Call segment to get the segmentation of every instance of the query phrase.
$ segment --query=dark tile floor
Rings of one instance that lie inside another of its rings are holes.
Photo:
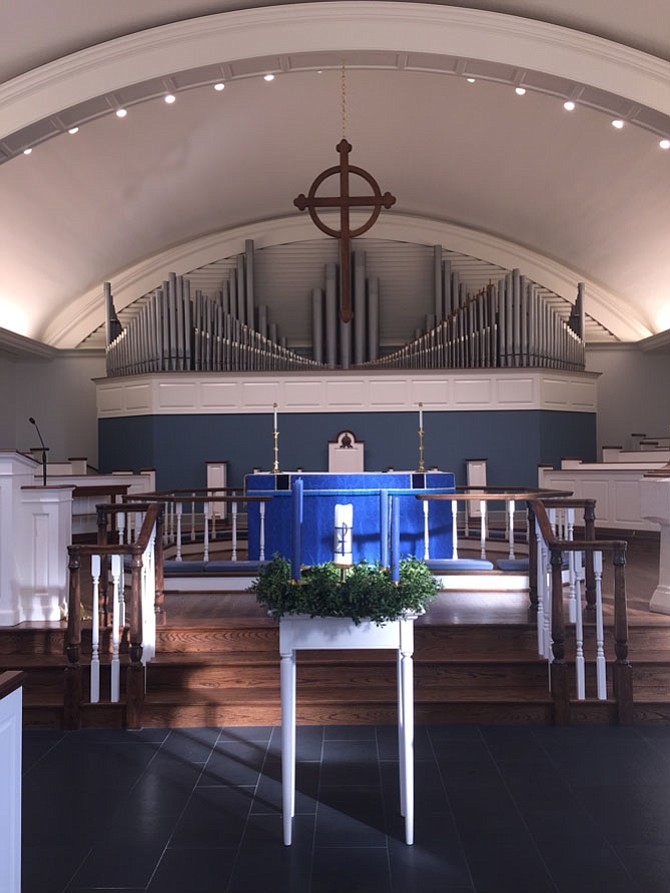
[[[27,730],[24,735],[23,840],[23,893],[126,891],[154,893],[332,893],[557,893],[667,893],[670,889],[670,726],[621,728],[444,726],[416,729],[416,844],[405,846],[398,802],[396,733],[393,727],[300,727],[298,731],[298,788],[293,847],[282,846],[279,730],[271,728],[213,728],[165,730],[52,732]]]

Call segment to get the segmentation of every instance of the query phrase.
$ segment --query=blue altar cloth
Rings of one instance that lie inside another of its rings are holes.
[[[291,560],[292,483],[297,477],[303,480],[302,565],[309,565],[332,561],[334,552],[334,513],[336,504],[353,504],[352,560],[389,564],[388,544],[382,534],[382,518],[386,517],[383,505],[390,495],[400,499],[400,557],[413,556],[424,557],[424,526],[423,503],[415,497],[420,494],[455,492],[454,474],[449,472],[403,472],[344,474],[310,473],[295,473],[277,474],[263,473],[247,475],[245,485],[247,494],[272,496],[271,500],[265,503],[265,557],[269,559],[276,553]],[[452,554],[452,530],[451,501],[430,502],[429,519],[430,555],[449,559]],[[248,558],[258,561],[260,553],[260,512],[258,504],[250,503],[248,509]]]

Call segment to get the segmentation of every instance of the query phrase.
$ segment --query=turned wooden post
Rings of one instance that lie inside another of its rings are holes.
[[[618,720],[621,725],[629,725],[633,723],[633,702],[632,667],[628,660],[628,628],[625,575],[626,553],[626,542],[621,542],[615,550],[613,555],[614,573],[614,630],[616,659],[613,668],[613,679],[614,693],[617,703]]]
[[[552,590],[552,646],[553,660],[550,666],[551,686],[554,703],[554,720],[556,725],[568,725],[570,720],[570,700],[568,678],[568,667],[565,661],[565,628],[563,606],[562,564],[562,553],[560,548],[551,546]]]
[[[80,551],[78,546],[68,546],[69,560],[69,591],[68,614],[65,649],[68,662],[64,674],[63,727],[70,730],[80,728],[81,722],[80,708],[83,694],[82,673],[80,662],[81,638],[81,609]]]
[[[536,520],[535,513],[532,505],[529,501],[527,504],[528,528],[528,548],[529,568],[528,572],[529,578],[529,593],[530,605],[533,610],[538,610],[537,565],[538,556],[537,553]]]
[[[163,543],[164,527],[164,506],[160,505],[158,510],[158,514],[156,520],[156,532],[154,545],[155,561],[155,607],[156,613],[163,613],[164,609],[164,569],[163,565],[164,559],[164,547]]]
[[[585,593],[586,609],[589,611],[595,611],[596,605],[596,585],[592,550],[586,550],[585,557]],[[595,528],[595,500],[586,500],[584,507],[584,539],[587,541],[594,541],[596,537]]]
[[[131,597],[127,620],[129,627],[130,649],[129,647],[130,663],[127,671],[126,684],[126,724],[128,728],[141,728],[144,697],[144,667],[142,663],[143,640],[142,615],[142,601],[141,582],[143,563],[142,554],[136,546],[132,558]]]
[[[101,569],[99,585],[99,607],[101,615],[101,626],[106,628],[109,624],[109,570],[107,557],[103,556],[101,562]],[[107,545],[108,541],[108,514],[106,505],[96,505],[97,521],[97,545]]]

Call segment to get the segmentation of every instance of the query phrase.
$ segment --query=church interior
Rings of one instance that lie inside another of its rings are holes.
[[[661,0],[638,6],[607,0],[456,0],[452,2],[221,0],[24,3],[6,0],[0,15],[0,333],[0,756],[0,799],[13,804],[0,824],[8,892],[240,890],[495,893],[668,890],[670,879],[670,434],[670,257],[666,251],[670,189],[670,19]],[[378,561],[397,581],[401,556],[421,558],[439,583],[436,600],[387,653],[311,639],[298,659],[249,587],[275,552],[289,561],[295,591],[304,568],[331,559],[343,566]]]

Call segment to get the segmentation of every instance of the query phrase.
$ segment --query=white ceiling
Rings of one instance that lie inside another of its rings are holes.
[[[461,250],[468,244],[486,260],[544,269],[551,289],[559,278],[567,291],[581,279],[587,281],[587,310],[621,340],[638,340],[670,329],[669,250],[670,152],[658,148],[659,135],[670,134],[670,21],[665,0],[633,4],[608,0],[552,0],[438,5],[381,3],[300,4],[281,10],[252,10],[259,4],[125,0],[111,4],[5,0],[0,9],[0,161],[0,281],[0,327],[60,347],[74,347],[102,321],[101,282],[110,279],[124,304],[163,279],[168,268],[181,272],[216,259],[220,247],[273,230],[277,242],[291,233],[305,239],[309,225],[291,204],[321,170],[337,162],[334,147],[342,135],[339,56],[347,60],[347,136],[354,148],[351,162],[368,169],[398,200],[376,234]],[[406,21],[424,15],[450,15],[446,39],[432,40],[428,27],[414,35]],[[223,22],[229,42],[205,46],[195,26],[169,24],[221,12],[205,24],[213,35]],[[459,19],[461,6],[532,18],[536,23],[512,22],[503,15]],[[366,11],[369,34],[386,34],[387,46],[362,42],[365,29],[346,26]],[[449,35],[465,27],[462,55],[447,46]],[[155,46],[169,36],[174,62],[159,57]],[[631,119],[621,132],[614,131],[608,109]],[[211,88],[218,68],[229,83],[221,94]],[[76,135],[47,136],[85,119]],[[561,98],[578,96],[578,110],[565,113]],[[314,12],[330,8],[338,15],[325,25]],[[515,81],[535,86],[521,98],[513,92]],[[161,96],[171,84],[178,100],[168,107]],[[259,76],[264,69],[282,71],[270,85]],[[112,111],[121,102],[130,110],[122,121]],[[21,150],[30,133],[35,147],[28,157]],[[618,45],[564,32],[564,26]],[[131,40],[134,31],[168,26]],[[469,84],[463,75],[477,71],[477,83]],[[566,69],[575,47],[575,70]],[[587,64],[592,50],[598,63]]]

